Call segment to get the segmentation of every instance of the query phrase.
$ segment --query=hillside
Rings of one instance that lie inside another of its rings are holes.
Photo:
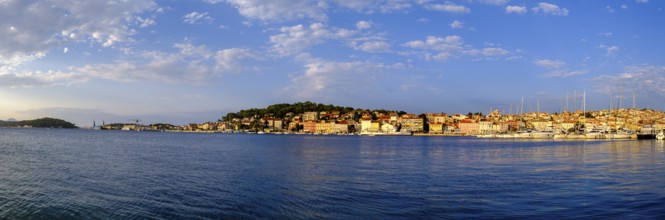
[[[40,128],[79,128],[72,123],[65,121],[61,119],[50,118],[46,117],[48,118],[43,118],[31,120],[15,121],[0,121],[0,127],[22,127],[26,126]]]
[[[255,116],[261,117],[268,116],[283,118],[287,113],[300,114],[313,111],[319,112],[324,111],[328,112],[339,111],[340,114],[343,114],[351,112],[355,110],[362,110],[360,109],[355,109],[352,107],[337,106],[330,104],[323,104],[308,101],[304,102],[300,102],[292,104],[284,103],[271,105],[265,108],[253,108],[244,110],[234,113],[229,113],[221,119],[222,121],[226,121],[230,119],[237,118],[249,118]],[[387,110],[379,109],[381,110],[370,110],[385,113],[389,111]],[[401,114],[405,114],[407,112],[399,111],[395,111]],[[369,109],[364,111],[370,111]]]

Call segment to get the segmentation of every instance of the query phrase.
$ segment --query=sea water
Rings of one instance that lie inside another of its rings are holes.
[[[279,218],[292,219],[477,219],[499,218],[552,219],[570,218],[665,219],[665,142],[652,140],[612,141],[551,141],[478,139],[462,137],[391,137],[284,135],[216,134],[48,129],[6,129],[0,129],[0,218],[7,219],[251,219]]]

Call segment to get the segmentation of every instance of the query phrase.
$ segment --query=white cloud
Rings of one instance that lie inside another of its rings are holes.
[[[456,29],[464,28],[464,23],[457,20],[453,21],[450,25],[451,28]]]
[[[470,13],[470,9],[462,5],[457,5],[453,3],[449,2],[447,2],[443,4],[434,4],[426,5],[426,8],[432,10],[448,12],[455,13]]]
[[[628,9],[628,6],[624,4],[622,6],[621,4],[621,9],[625,9],[623,10]]]
[[[66,47],[63,49],[63,53],[65,54],[68,53],[69,49],[70,48]]]
[[[463,41],[461,37],[455,35],[451,35],[444,38],[439,37],[429,36],[424,41],[420,40],[410,41],[405,43],[404,46],[416,49],[428,49],[453,52],[454,51],[459,51],[463,50]]]
[[[0,73],[4,72],[5,71],[10,71],[17,67],[23,63],[29,62],[43,57],[47,54],[43,53],[37,53],[32,55],[26,56],[18,56],[12,57],[9,59],[0,59]]]
[[[372,53],[385,52],[389,52],[391,48],[391,44],[382,39],[368,38],[358,38],[360,39],[355,39],[350,43],[351,47],[357,50],[359,50]]]
[[[205,12],[204,13],[193,11],[195,12],[192,12],[183,16],[182,15],[183,21],[184,23],[193,24],[198,24],[202,22],[211,23],[214,19],[207,14],[209,13]]]
[[[140,81],[145,80],[156,81],[179,84],[184,83],[199,84],[204,83],[211,78],[226,73],[243,70],[243,66],[239,62],[248,58],[254,58],[258,57],[246,49],[240,48],[233,48],[221,50],[215,52],[211,51],[205,46],[198,46],[187,43],[180,43],[173,46],[180,51],[172,53],[167,53],[156,51],[146,51],[138,53],[138,57],[133,57],[132,59],[120,60],[113,63],[87,65],[72,69],[77,72],[92,77],[114,80],[115,81]]]
[[[372,28],[373,24],[371,21],[358,21],[356,24],[356,28],[360,30],[367,29],[368,29]]]
[[[131,37],[135,34],[134,25],[138,25],[136,15],[144,13],[154,13],[157,9],[156,3],[151,0],[121,1],[112,1],[92,0],[86,1],[64,0],[45,0],[41,1],[3,1],[0,5],[0,27],[6,27],[9,31],[0,35],[0,70],[14,69],[19,66],[45,56],[53,49],[62,47],[68,44],[85,42],[106,47],[114,46],[120,43],[132,41]]]
[[[506,13],[511,14],[509,13],[521,14],[526,13],[527,10],[526,7],[522,6],[506,6],[505,11]]]
[[[665,66],[659,66],[644,65],[640,66],[631,66],[625,67],[623,71],[612,75],[603,75],[595,77],[591,80],[598,91],[609,93],[611,91],[615,91],[618,89],[622,89],[625,91],[633,91],[648,94],[652,94],[665,95],[665,87],[661,86],[665,84]]]
[[[544,67],[549,68],[557,69],[562,67],[566,64],[562,61],[558,60],[540,59],[542,60],[538,60],[534,61],[534,64]]]
[[[88,81],[87,77],[78,74],[56,71],[52,71],[50,70],[45,72],[41,71],[27,72],[4,74],[0,73],[0,87],[12,87],[10,88],[25,87],[29,88],[32,87],[38,87],[61,86],[67,86],[84,82]]]
[[[601,44],[601,45],[598,46],[598,48],[607,50],[606,51],[606,56],[610,57],[613,56],[614,56],[619,52],[620,48],[617,46],[610,46]]]
[[[378,1],[360,0],[337,0],[333,1],[335,2],[340,6],[352,9],[356,11],[363,11],[372,10],[374,6]]]
[[[466,51],[464,51],[465,54],[475,56],[480,56],[493,57],[509,55],[510,53],[509,51],[502,48],[491,47],[489,48],[477,49],[473,49]]]
[[[273,50],[282,55],[290,55],[298,53],[314,45],[321,44],[330,39],[348,39],[356,33],[352,30],[337,28],[329,28],[321,23],[315,23],[308,26],[298,25],[280,28],[280,34],[274,35],[270,37],[270,41],[272,44]]]
[[[547,77],[565,78],[574,76],[581,75],[588,73],[588,70],[578,70],[570,71],[565,68],[565,63],[562,61],[558,60],[540,59],[542,60],[538,60],[534,61],[534,64],[549,69],[549,72],[544,75]]]
[[[565,8],[561,8],[558,6],[553,4],[542,2],[538,4],[538,6],[532,8],[533,13],[538,13],[542,11],[545,14],[560,16],[566,16],[569,14],[569,10]]]
[[[611,6],[607,5],[609,6],[606,6],[606,10],[610,13],[613,13],[614,11],[614,10]]]
[[[325,12],[328,6],[325,2],[321,1],[301,0],[273,0],[269,1],[259,0],[226,0],[226,2],[236,7],[241,15],[248,18],[269,22],[278,22],[309,18],[321,21],[328,19]],[[217,3],[222,2],[219,0],[208,0],[209,3]]]
[[[647,3],[650,1],[648,0],[636,0],[637,3]]]
[[[238,71],[244,69],[240,62],[241,60],[249,58],[257,59],[258,56],[248,49],[244,48],[232,48],[230,49],[226,49],[217,51],[215,58],[216,62],[215,69],[217,72],[221,72]]]
[[[488,47],[480,49],[475,49],[470,45],[465,45],[461,36],[452,35],[451,36],[441,37],[428,36],[424,41],[420,40],[410,41],[403,44],[402,46],[408,47],[414,49],[418,49],[422,50],[420,54],[424,57],[425,60],[436,61],[444,61],[453,57],[465,55],[475,57],[480,56],[489,58],[492,57],[498,57],[511,55],[512,53],[505,49],[498,47]]]
[[[387,13],[398,11],[403,11],[412,8],[414,1],[410,0],[334,0],[333,2],[342,7],[351,9],[359,12],[368,13],[372,13],[376,12]]]
[[[509,0],[476,0],[480,3],[487,4],[499,5],[503,5],[506,4]]]
[[[598,34],[605,36],[606,37],[610,37],[614,34],[611,32],[602,32],[604,33],[600,33]]]
[[[156,23],[156,21],[154,19],[148,18],[137,17],[139,16],[136,17],[136,22],[138,23],[141,28],[143,28],[155,25]]]
[[[342,62],[311,58],[306,56],[301,58],[304,60],[304,73],[293,77],[291,85],[283,90],[291,96],[294,95],[300,99],[309,98],[324,99],[329,97],[348,98],[358,98],[358,94],[365,94],[376,86],[375,82],[380,78],[386,77],[386,73],[402,68],[401,64],[388,65],[380,63],[361,61]]]
[[[582,70],[568,71],[564,69],[559,69],[561,70],[554,70],[546,74],[547,78],[548,77],[565,78],[574,76],[581,75],[588,73],[588,70]]]

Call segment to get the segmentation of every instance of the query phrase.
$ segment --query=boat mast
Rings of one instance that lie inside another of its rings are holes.
[[[577,107],[577,94],[575,89],[574,91],[574,98],[573,96],[574,100],[574,111],[576,112],[578,110]]]
[[[620,89],[619,100],[619,104],[618,108],[621,109],[622,107],[622,89]]]
[[[585,116],[586,108],[586,92],[584,89],[583,97],[583,101],[582,106],[584,123],[586,124],[586,114]]]
[[[635,99],[636,99],[634,90],[633,89],[632,104],[632,108],[635,109],[636,108],[636,104]]]
[[[610,91],[609,102],[609,111],[611,114],[612,110],[612,94]]]
[[[520,115],[523,114],[524,97],[523,95],[522,97],[520,106],[519,113]]]
[[[566,100],[565,111],[569,112],[570,111],[569,108],[569,95],[567,91],[566,96]]]

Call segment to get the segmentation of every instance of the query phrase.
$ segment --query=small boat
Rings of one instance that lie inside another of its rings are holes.
[[[655,138],[658,140],[662,140],[665,139],[665,133],[664,135],[663,131],[660,131],[656,136]]]
[[[477,138],[496,138],[497,136],[493,134],[482,134],[480,135],[476,135]]]
[[[588,132],[585,134],[585,138],[590,139],[605,139],[606,137],[605,131],[601,129],[592,129],[592,130]]]
[[[538,139],[552,139],[555,135],[556,134],[552,131],[535,131],[531,133],[531,138]]]

